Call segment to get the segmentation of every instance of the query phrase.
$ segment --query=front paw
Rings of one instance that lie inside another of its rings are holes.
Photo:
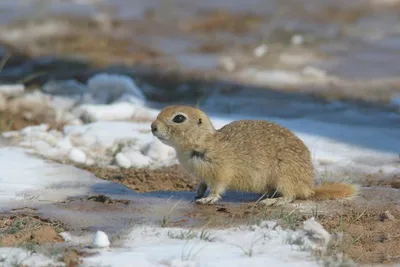
[[[217,202],[220,198],[218,197],[214,197],[210,196],[210,197],[201,198],[197,198],[197,196],[195,202],[198,204],[213,204]]]

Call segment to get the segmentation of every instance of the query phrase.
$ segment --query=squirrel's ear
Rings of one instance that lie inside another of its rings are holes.
[[[198,123],[198,125],[201,125],[202,124],[202,120],[203,119],[199,118]]]

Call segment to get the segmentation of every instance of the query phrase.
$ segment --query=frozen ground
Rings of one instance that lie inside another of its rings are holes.
[[[121,237],[117,238],[118,232],[129,218],[137,216],[120,210],[109,215],[59,210],[53,204],[68,197],[84,196],[96,193],[135,201],[136,205],[146,205],[147,210],[141,219],[146,218],[154,211],[150,206],[164,205],[162,196],[140,195],[121,185],[98,179],[93,175],[70,165],[70,163],[86,165],[127,168],[132,167],[147,167],[156,168],[176,163],[174,151],[153,138],[149,130],[150,124],[160,110],[147,107],[147,103],[133,82],[121,77],[101,77],[111,83],[106,87],[93,84],[68,87],[83,90],[75,97],[60,96],[57,87],[47,87],[47,91],[53,94],[19,92],[19,96],[10,99],[8,90],[1,91],[5,107],[16,107],[45,105],[56,111],[58,118],[68,118],[62,131],[50,129],[45,125],[28,127],[20,131],[2,133],[9,143],[0,148],[0,209],[30,206],[69,222],[87,226],[96,221],[96,226],[111,235],[111,248],[100,250],[100,254],[84,259],[87,266],[132,266],[132,262],[139,266],[242,266],[247,265],[262,266],[266,264],[288,266],[313,266],[317,263],[310,255],[310,251],[316,248],[316,242],[301,230],[294,232],[271,227],[272,222],[268,222],[265,227],[237,228],[209,231],[216,239],[211,242],[200,238],[199,234],[179,237],[188,230],[180,229],[164,229],[155,225],[145,226],[136,225]],[[310,147],[319,178],[340,180],[345,179],[357,183],[359,178],[366,174],[378,173],[388,177],[399,174],[400,128],[395,126],[400,120],[398,113],[383,112],[372,114],[355,107],[331,106],[323,108],[316,103],[317,116],[276,116],[256,114],[258,107],[249,110],[248,100],[234,103],[240,112],[224,113],[212,107],[224,99],[216,97],[204,105],[217,128],[233,120],[244,118],[271,119],[293,130]],[[114,81],[122,90],[116,93],[109,89]],[[298,244],[296,236],[301,236],[301,246],[290,246],[291,242]],[[185,199],[181,205],[190,209],[189,200]],[[36,266],[40,266],[40,257],[35,255]],[[306,112],[313,113],[313,106],[309,105]],[[81,239],[83,244],[90,245],[88,239]],[[258,106],[261,111],[268,103]],[[51,159],[65,164],[55,163],[46,159]],[[0,256],[6,253],[3,247]],[[324,122],[323,110],[327,114]]]
[[[267,222],[257,226],[235,228],[220,230],[205,230],[205,235],[201,235],[201,229],[190,232],[186,229],[174,228],[162,228],[158,226],[136,226],[121,240],[116,239],[116,244],[112,243],[110,249],[97,249],[100,254],[84,259],[84,266],[146,266],[218,266],[222,263],[237,266],[252,264],[256,266],[263,266],[267,263],[291,266],[316,266],[315,259],[310,256],[310,252],[316,249],[322,249],[331,236],[317,223],[311,220],[306,222],[304,229],[295,231],[283,230],[272,222]],[[4,165],[0,170],[0,209],[6,210],[19,207],[30,207],[35,208],[42,212],[58,217],[68,216],[70,223],[77,225],[84,225],[81,221],[90,218],[100,225],[100,218],[88,213],[81,215],[72,213],[63,215],[49,204],[57,202],[73,196],[100,193],[112,196],[116,195],[125,199],[137,199],[141,198],[122,186],[98,179],[91,174],[70,166],[53,163],[27,154],[23,148],[0,148],[0,161]],[[6,266],[14,266],[11,264],[26,264],[30,266],[64,266],[55,263],[54,259],[36,253],[31,254],[21,249],[11,248],[0,248],[0,261]],[[91,245],[90,240],[87,236],[74,236],[65,232],[63,236],[67,242],[72,244]],[[114,211],[112,224],[122,223],[119,213]],[[153,206],[158,202],[152,201]]]
[[[87,263],[107,265],[111,265],[118,261],[118,266],[132,266],[132,262],[141,266],[171,266],[175,267],[182,266],[192,267],[197,266],[246,266],[250,264],[254,266],[278,265],[285,266],[318,266],[306,252],[315,248],[315,241],[310,241],[306,236],[306,231],[284,231],[279,226],[275,228],[275,224],[271,222],[258,226],[226,229],[222,230],[210,230],[208,233],[210,240],[200,238],[200,232],[177,229],[169,229],[146,227],[139,227],[133,230],[127,238],[127,244],[123,249],[119,249],[119,253],[106,252],[86,260]],[[299,238],[303,240],[302,250],[298,247],[289,245]],[[181,238],[182,234],[187,237]],[[309,220],[308,224],[313,222]]]

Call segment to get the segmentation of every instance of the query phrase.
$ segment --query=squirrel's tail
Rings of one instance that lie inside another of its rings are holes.
[[[356,185],[339,182],[326,182],[316,186],[314,190],[314,194],[312,198],[316,200],[331,200],[336,199],[349,198],[353,197],[357,194],[358,190],[357,186]]]

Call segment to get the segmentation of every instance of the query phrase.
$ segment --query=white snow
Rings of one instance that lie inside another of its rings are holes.
[[[296,34],[291,37],[291,41],[290,41],[292,45],[297,45],[295,46],[302,45],[304,43],[304,39],[303,35],[297,34]]]
[[[128,169],[129,168],[132,166],[131,159],[130,159],[122,153],[118,153],[115,158],[117,165],[120,167]]]
[[[3,96],[11,97],[23,94],[25,90],[25,86],[22,84],[8,84],[10,85],[2,84],[4,85],[0,85],[0,95],[5,95]]]
[[[254,49],[253,53],[255,57],[261,57],[265,55],[268,51],[268,46],[264,44],[261,45]]]
[[[91,246],[94,248],[105,248],[109,247],[110,243],[110,242],[106,233],[102,231],[97,231],[94,236],[92,242]]]
[[[120,186],[104,180],[99,179],[90,173],[81,170],[69,165],[59,164],[28,154],[26,149],[11,147],[2,147],[0,151],[0,210],[8,209],[15,205],[21,204],[24,205],[34,205],[38,203],[51,202],[62,200],[69,196],[84,195],[91,193],[96,193],[93,188],[96,187],[98,191],[105,186],[110,194],[114,190],[123,190],[124,186]]]
[[[59,266],[62,267],[66,265],[63,263],[57,262],[43,255],[37,253],[33,253],[29,251],[19,248],[0,247],[0,265],[3,267],[26,266],[39,267],[49,267],[47,266],[57,267]]]
[[[108,105],[88,104],[80,106],[79,108],[75,110],[75,114],[79,115],[79,117],[82,117],[84,121],[92,122],[95,121],[106,121],[127,120],[135,116],[142,117],[149,120],[155,116],[157,112],[149,109],[145,109],[141,107],[131,103],[125,102],[119,102]]]
[[[262,83],[266,82],[272,85],[293,84],[297,84],[301,83],[303,79],[300,73],[283,70],[258,70],[253,68],[249,68],[240,72],[239,75],[244,78],[248,78],[258,82]]]
[[[76,163],[83,164],[86,162],[86,154],[81,150],[77,148],[72,148],[68,153],[68,159]]]
[[[84,264],[95,264],[117,266],[132,266],[134,261],[135,266],[194,266],[198,267],[227,266],[318,266],[316,261],[310,255],[310,251],[320,246],[314,240],[312,231],[318,232],[318,230],[300,229],[295,231],[284,230],[273,222],[264,222],[258,225],[230,228],[219,230],[207,230],[208,240],[200,237],[201,230],[192,230],[177,228],[166,228],[142,226],[134,228],[127,237],[123,248],[115,248],[95,256],[84,259]],[[301,249],[292,243],[301,243]],[[315,220],[314,224],[319,225]]]

